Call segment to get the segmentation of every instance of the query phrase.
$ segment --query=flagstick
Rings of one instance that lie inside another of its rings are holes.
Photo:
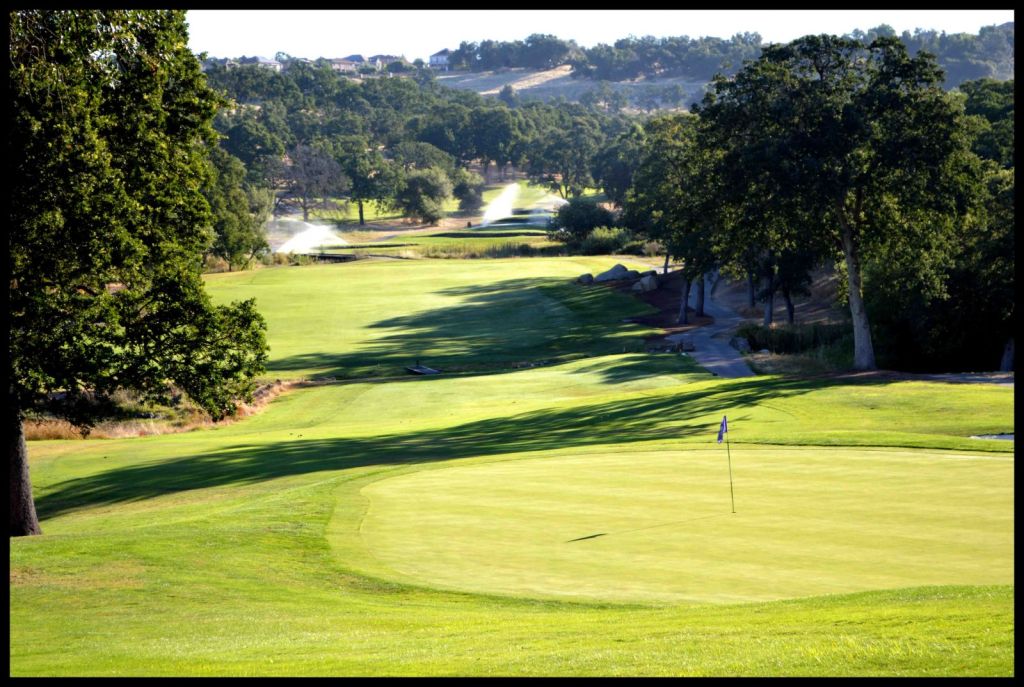
[[[730,493],[732,504],[732,513],[736,514],[735,507],[734,497],[733,490],[733,483],[731,471],[731,453],[729,449],[728,431],[726,431],[725,436],[727,447],[727,455],[729,468],[730,486]]]

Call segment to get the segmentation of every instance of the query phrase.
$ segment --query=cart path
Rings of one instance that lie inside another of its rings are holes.
[[[733,378],[755,376],[739,351],[729,345],[729,341],[737,327],[746,320],[733,310],[715,300],[713,285],[716,282],[706,279],[704,312],[714,318],[714,323],[696,328],[687,332],[670,335],[664,338],[676,344],[687,338],[694,344],[695,350],[688,353],[700,365],[713,374],[725,378]],[[694,286],[691,290],[689,304],[695,307],[697,296],[697,290]]]

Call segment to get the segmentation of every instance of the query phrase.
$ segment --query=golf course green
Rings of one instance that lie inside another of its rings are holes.
[[[217,303],[252,297],[267,319],[271,356],[266,379],[337,380],[292,389],[249,418],[198,431],[123,439],[30,441],[31,474],[43,535],[10,540],[10,674],[14,676],[465,676],[622,675],[1009,676],[1014,674],[1014,442],[970,437],[1013,432],[1013,388],[995,385],[886,380],[878,376],[714,378],[683,354],[643,354],[644,326],[625,321],[650,309],[625,293],[572,283],[579,274],[608,268],[614,257],[486,260],[382,260],[208,275],[208,289]],[[444,373],[424,378],[403,374],[417,360]],[[722,415],[729,416],[728,442],[715,442]]]

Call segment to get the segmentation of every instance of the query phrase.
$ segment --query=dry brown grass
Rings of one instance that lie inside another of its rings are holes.
[[[838,367],[821,358],[820,356],[808,355],[764,353],[751,353],[744,356],[745,360],[756,373],[763,375],[777,375],[803,377],[833,373],[841,371]]]
[[[260,386],[256,391],[252,404],[238,403],[234,414],[215,423],[206,413],[192,408],[184,416],[173,419],[137,419],[100,422],[86,434],[66,420],[50,419],[27,419],[24,424],[25,440],[48,440],[115,439],[186,432],[198,429],[229,424],[262,411],[274,398],[295,386],[295,382],[278,381]]]

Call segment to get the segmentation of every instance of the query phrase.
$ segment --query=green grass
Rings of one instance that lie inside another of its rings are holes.
[[[252,297],[267,317],[271,357],[267,377],[276,378],[389,376],[404,373],[404,367],[417,361],[449,371],[494,369],[524,360],[551,360],[582,355],[638,350],[645,328],[620,322],[626,317],[649,312],[648,307],[630,297],[600,289],[581,289],[571,281],[580,274],[609,268],[614,258],[581,258],[469,261],[449,269],[447,261],[375,261],[206,275],[210,292],[217,303]]]
[[[534,458],[424,470],[371,484],[361,491],[370,504],[360,527],[364,544],[375,559],[420,584],[495,594],[641,602],[744,602],[924,585],[1013,583],[1013,458],[1007,456],[879,449],[737,447],[733,455],[738,511],[731,514],[725,449],[636,451],[621,448],[539,454]]]
[[[343,203],[338,201],[339,207],[330,209],[318,208],[310,212],[310,219],[318,221],[330,221],[344,227],[354,223],[358,226],[359,215],[358,204],[353,202]],[[550,200],[552,196],[549,190],[533,185],[525,181],[519,181],[520,191],[515,204],[516,208],[531,208],[543,202]],[[401,219],[405,216],[399,211],[381,208],[374,202],[365,202],[363,206],[364,221],[368,223]],[[482,194],[483,206],[479,213],[501,193],[501,192],[510,181],[488,185]],[[450,197],[443,207],[448,216],[461,216],[474,213],[460,211],[458,200]],[[588,189],[588,195],[593,195],[600,192],[596,189]]]
[[[527,228],[511,230],[501,227],[490,229],[484,228],[454,232],[450,231],[433,234],[415,234],[397,237],[384,242],[356,243],[343,247],[335,247],[322,251],[329,254],[354,254],[368,256],[388,256],[418,258],[453,258],[514,257],[521,251],[537,252],[562,246],[547,239],[546,231],[534,228]],[[524,244],[528,248],[520,249]]]
[[[847,675],[867,676],[1012,675],[1014,671],[1013,442],[968,439],[969,435],[1013,431],[1013,390],[992,385],[766,377],[725,380],[710,376],[685,356],[620,353],[643,329],[620,321],[638,308],[607,289],[562,288],[568,278],[606,263],[595,259],[424,261],[285,268],[209,277],[217,301],[253,295],[271,323],[272,368],[298,377],[359,371],[394,342],[417,343],[472,374],[314,386],[281,396],[259,415],[211,430],[119,440],[30,442],[32,478],[45,536],[11,540],[10,675],[482,675]],[[713,443],[721,415],[728,414],[737,513],[730,513],[725,446]],[[517,370],[509,364],[552,356],[561,363]]]

